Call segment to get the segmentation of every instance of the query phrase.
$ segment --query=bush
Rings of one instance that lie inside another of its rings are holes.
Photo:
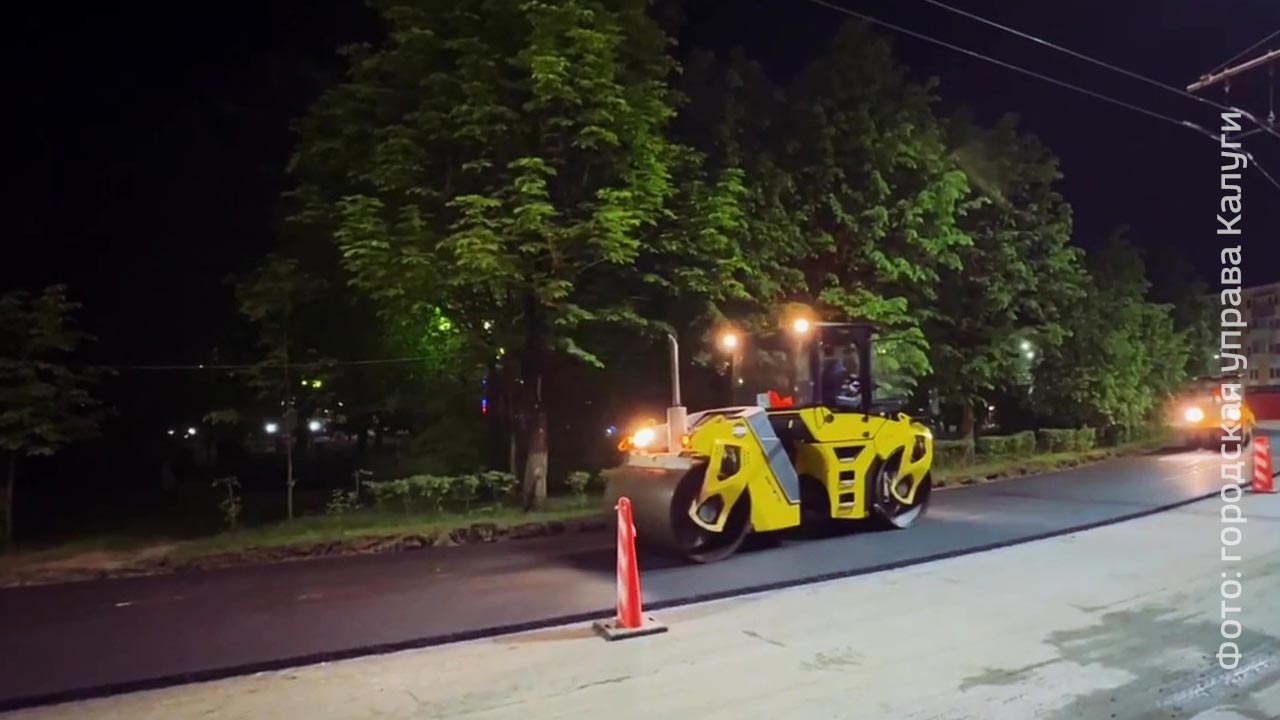
[[[1009,457],[1028,456],[1034,453],[1036,449],[1036,436],[1034,431],[1024,431],[1009,435],[993,435],[979,437],[976,442],[976,450],[979,454],[996,457]]]
[[[326,507],[326,514],[333,517],[340,517],[353,510],[358,509],[359,505],[357,494],[355,491],[346,491],[335,489],[332,493],[329,501]]]
[[[1019,456],[1029,456],[1034,454],[1036,450],[1036,435],[1034,431],[1027,430],[1017,433],[1011,436],[1014,440],[1014,453]]]
[[[1037,431],[1037,447],[1040,452],[1055,453],[1070,452],[1076,450],[1078,445],[1078,431],[1074,429],[1060,429],[1050,428]]]
[[[998,457],[1016,455],[1019,438],[1012,435],[990,435],[980,437],[976,440],[975,447],[977,453],[985,456]]]
[[[445,504],[452,494],[452,489],[457,479],[447,476],[423,475],[411,477],[407,479],[414,497],[413,508],[419,510],[424,509],[431,512],[443,512]]]
[[[408,514],[419,512],[437,513],[450,509],[468,512],[479,502],[485,501],[501,503],[510,498],[517,484],[516,478],[509,473],[490,471],[485,473],[450,476],[422,474],[390,481],[364,483],[378,508],[386,510],[394,508]]]
[[[1084,427],[1076,431],[1076,445],[1075,449],[1081,451],[1088,451],[1094,449],[1096,445],[1096,429],[1091,427]]]
[[[1112,447],[1121,445],[1129,441],[1131,437],[1129,428],[1123,425],[1116,424],[1104,427],[1097,437],[1098,442],[1101,446]]]
[[[455,503],[461,505],[464,511],[469,511],[473,502],[479,500],[479,491],[481,484],[481,477],[470,473],[469,475],[461,475],[453,478],[449,492],[450,499]]]
[[[566,484],[571,494],[579,499],[585,497],[588,488],[591,484],[593,477],[591,473],[584,471],[576,471],[570,473],[566,479]]]
[[[238,526],[243,507],[239,492],[240,484],[237,477],[230,477],[218,478],[213,481],[212,487],[224,486],[227,496],[217,505],[222,513],[225,526],[229,530],[235,530]]]
[[[939,465],[960,466],[969,464],[973,461],[975,448],[974,441],[970,438],[959,440],[934,440],[934,462]]]
[[[400,489],[395,482],[377,482],[367,481],[363,485],[373,497],[375,506],[384,510],[388,509],[393,505],[400,501],[399,495]]]
[[[516,476],[510,473],[499,471],[486,471],[479,476],[480,486],[488,500],[497,503],[505,502],[512,496],[518,484]]]
[[[373,496],[376,506],[382,509],[389,509],[394,506],[408,514],[415,512],[429,511],[438,512],[444,509],[446,500],[450,499],[452,489],[455,485],[455,478],[443,476],[419,475],[386,482],[369,482],[365,484]]]

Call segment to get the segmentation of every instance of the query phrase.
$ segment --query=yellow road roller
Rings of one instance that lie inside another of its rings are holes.
[[[1221,447],[1225,433],[1223,423],[1238,423],[1240,427],[1237,435],[1240,445],[1247,446],[1252,442],[1256,418],[1243,393],[1243,379],[1237,375],[1199,376],[1190,381],[1185,391],[1172,399],[1167,408],[1165,424],[1173,438],[1185,447],[1217,449]],[[1229,418],[1224,414],[1222,388],[1224,382],[1238,386],[1242,395],[1239,401],[1240,418]]]
[[[800,316],[758,333],[722,332],[718,344],[729,357],[729,379],[733,397],[726,406],[688,414],[679,405],[678,379],[666,423],[637,428],[619,445],[626,453],[622,465],[604,471],[606,506],[611,512],[620,496],[631,500],[638,544],[643,548],[695,562],[714,562],[734,554],[749,533],[769,533],[805,526],[824,526],[843,521],[871,521],[894,528],[907,528],[925,515],[931,494],[932,432],[900,411],[902,402],[876,396],[878,388],[872,341],[876,329],[868,322],[825,323]]]

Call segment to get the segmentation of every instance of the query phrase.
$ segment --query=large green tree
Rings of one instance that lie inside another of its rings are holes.
[[[1028,386],[1036,359],[1060,345],[1068,334],[1065,320],[1084,293],[1085,275],[1081,252],[1071,245],[1071,210],[1054,185],[1061,178],[1056,157],[1034,137],[1020,133],[1016,116],[1005,116],[992,129],[979,128],[964,113],[949,122],[950,144],[973,189],[959,225],[974,242],[959,249],[960,266],[940,269],[937,303],[927,327],[934,381],[942,400],[962,408],[961,433],[967,437],[973,433],[975,402],[985,406],[992,393],[1014,394]]]
[[[956,222],[969,187],[964,173],[957,168],[934,110],[934,84],[913,82],[893,58],[889,43],[860,23],[845,24],[825,53],[786,86],[777,84],[739,51],[720,61],[705,53],[692,56],[682,84],[691,100],[679,126],[683,136],[705,153],[712,168],[742,173],[744,218],[736,239],[746,264],[763,272],[750,286],[757,304],[744,310],[764,311],[788,300],[814,305],[825,319],[872,319],[883,327],[877,363],[883,379],[894,375],[901,383],[884,391],[907,390],[929,367],[923,324],[935,302],[934,292],[942,269],[959,267],[960,251],[971,242]]]
[[[324,95],[300,123],[301,142],[291,166],[297,179],[298,220],[334,238],[354,285],[372,297],[393,322],[424,327],[440,312],[471,346],[505,358],[503,383],[521,407],[526,435],[525,505],[536,506],[546,494],[547,412],[542,386],[550,364],[567,356],[597,366],[602,357],[586,344],[593,324],[647,324],[634,299],[637,281],[649,288],[697,286],[701,274],[671,274],[671,257],[692,254],[679,242],[715,246],[735,220],[720,199],[735,188],[717,179],[682,185],[681,176],[698,158],[668,139],[667,128],[677,102],[667,82],[674,69],[667,36],[650,18],[645,0],[416,0],[375,0],[372,4],[388,26],[388,38],[381,46],[351,48],[348,80]],[[706,226],[690,226],[690,217],[697,208],[712,208]],[[676,203],[684,203],[681,227],[672,228]]]
[[[1113,234],[1104,247],[1087,258],[1090,277],[1087,295],[1076,305],[1068,323],[1071,340],[1046,353],[1044,360],[1037,368],[1037,393],[1044,409],[1060,420],[1103,426],[1117,425],[1132,428],[1146,420],[1185,379],[1188,344],[1185,331],[1175,329],[1171,305],[1151,302],[1142,253],[1127,237],[1123,229]]]
[[[1186,375],[1194,377],[1213,373],[1216,362],[1214,356],[1218,347],[1218,300],[1185,255],[1174,249],[1162,251],[1149,258],[1147,274],[1151,279],[1151,297],[1154,301],[1171,305],[1173,322],[1176,329],[1184,333],[1187,349]]]
[[[73,316],[80,306],[68,298],[65,286],[52,286],[35,296],[19,291],[0,297],[0,449],[7,460],[3,498],[5,546],[10,547],[14,536],[14,490],[17,480],[19,462],[22,457],[54,455],[70,444],[96,435],[99,427],[99,408],[90,391],[100,372],[69,365],[66,359],[91,337],[76,327]]]
[[[893,58],[889,42],[860,22],[843,25],[825,56],[808,68],[791,91],[792,124],[786,144],[787,165],[798,200],[794,213],[804,233],[806,256],[802,263],[809,300],[816,302],[825,315],[866,318],[884,327],[878,363],[908,386],[929,368],[923,324],[935,302],[940,271],[961,268],[961,251],[972,242],[957,222],[957,214],[969,188],[965,174],[955,164],[934,111],[934,83],[914,83]]]
[[[262,399],[270,401],[270,414],[280,414],[280,432],[285,444],[286,466],[285,484],[287,519],[292,520],[294,516],[294,489],[297,481],[294,465],[294,453],[301,431],[297,403],[300,384],[309,379],[300,375],[304,362],[310,359],[312,371],[318,368],[313,357],[304,359],[299,329],[301,309],[316,290],[315,283],[301,271],[295,259],[273,254],[267,257],[252,271],[237,279],[235,289],[239,312],[254,325],[258,333],[260,357],[257,363],[243,374]]]

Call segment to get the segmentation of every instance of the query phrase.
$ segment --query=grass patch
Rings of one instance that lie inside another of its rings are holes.
[[[65,541],[51,546],[17,550],[0,556],[0,576],[64,563],[73,568],[107,568],[129,562],[147,554],[161,554],[178,562],[257,549],[308,545],[363,538],[390,538],[446,532],[480,523],[490,523],[501,529],[528,523],[541,523],[582,519],[603,514],[598,495],[585,498],[549,498],[544,509],[527,513],[518,508],[493,506],[477,508],[465,513],[408,514],[384,509],[370,508],[353,511],[341,516],[319,515],[299,517],[292,522],[279,522],[191,539],[178,539],[162,536],[99,535]]]
[[[252,550],[274,551],[294,546],[308,554],[308,547],[346,541],[430,537],[482,523],[505,529],[522,524],[580,520],[605,515],[598,493],[587,496],[549,498],[543,510],[527,513],[517,508],[491,506],[475,508],[467,512],[407,513],[388,507],[363,508],[340,515],[303,516],[291,522],[279,522],[194,538],[108,534],[71,540],[46,547],[23,549],[0,556],[0,574],[11,578],[48,571],[53,575],[65,574],[71,577],[82,571],[111,570],[157,555],[182,563],[246,552],[245,562],[252,562]],[[951,486],[997,478],[1047,472],[1156,449],[1165,445],[1164,438],[1157,437],[1106,448],[1024,456],[945,455],[937,457],[933,472],[937,486]]]
[[[10,553],[0,553],[0,573],[28,566],[57,562],[92,553],[125,554],[136,552],[166,542],[160,538],[144,538],[122,535],[101,535],[70,540],[43,547],[25,548],[20,547]]]
[[[424,534],[455,529],[478,523],[491,523],[499,527],[509,527],[526,523],[574,519],[603,514],[598,503],[552,498],[543,510],[527,513],[517,508],[484,508],[465,513],[444,513],[436,515],[413,515],[375,510],[360,510],[341,517],[311,516],[265,526],[224,533],[179,544],[174,553],[175,558],[190,558],[252,549],[324,542],[354,538]]]
[[[1003,476],[1020,471],[1024,475],[1051,471],[1157,449],[1165,445],[1164,438],[1152,438],[1146,440],[1127,443],[1107,448],[1039,454],[1021,457],[984,457],[979,455],[973,463],[952,462],[936,464],[932,474],[936,483],[943,486],[959,484],[964,480],[975,479],[980,480],[994,475]]]

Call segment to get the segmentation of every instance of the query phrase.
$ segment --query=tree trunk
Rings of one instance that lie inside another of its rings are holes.
[[[548,449],[547,444],[547,414],[541,398],[542,377],[538,377],[534,380],[535,384],[534,398],[529,415],[529,431],[525,469],[523,480],[523,488],[524,510],[529,511],[539,509],[544,505],[547,492]]]
[[[528,511],[541,508],[546,500],[548,456],[546,408],[543,401],[543,378],[547,356],[547,340],[543,317],[537,298],[531,294],[525,298],[524,315],[525,344],[521,372],[524,382],[521,393],[525,401],[526,460],[522,484],[523,507]]]
[[[9,456],[9,465],[4,496],[4,519],[5,527],[4,548],[6,552],[11,549],[14,538],[14,489],[16,484],[18,457],[17,451],[10,451]]]
[[[294,484],[295,484],[293,472],[293,451],[294,437],[288,437],[286,447],[286,454],[287,472],[286,476],[287,486],[286,496],[287,504],[287,520],[292,521],[294,518]]]
[[[512,476],[519,476],[517,461],[518,452],[517,448],[518,440],[514,427],[509,427],[508,432],[509,443],[508,452],[508,465],[509,471]]]
[[[285,410],[284,415],[286,427],[286,496],[287,520],[292,521],[294,517],[293,496],[294,481],[293,470],[293,454],[298,422],[292,399],[292,382],[290,369],[289,342],[288,324],[285,324],[282,347],[283,353],[284,403]]]
[[[962,414],[960,426],[960,435],[962,439],[970,439],[974,437],[975,419],[974,407],[971,400],[966,400],[962,405]]]

